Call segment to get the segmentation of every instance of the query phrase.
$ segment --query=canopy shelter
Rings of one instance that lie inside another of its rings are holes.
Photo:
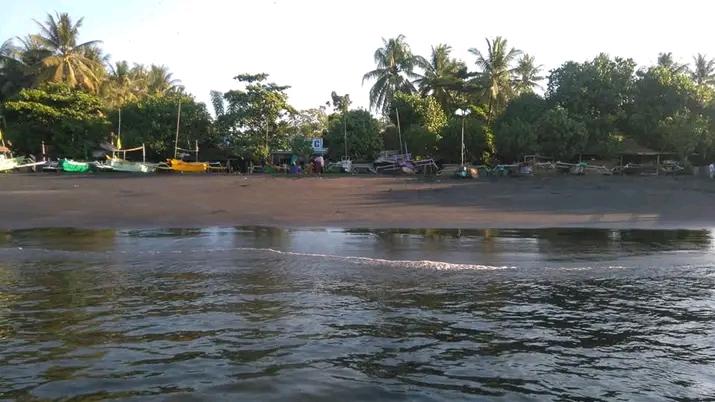
[[[659,175],[661,170],[661,161],[663,157],[671,157],[675,154],[671,152],[665,152],[657,151],[641,145],[629,138],[625,138],[621,144],[621,150],[618,154],[620,158],[620,169],[622,174],[627,170],[629,166],[636,166],[640,167],[649,165],[655,162],[655,175]]]

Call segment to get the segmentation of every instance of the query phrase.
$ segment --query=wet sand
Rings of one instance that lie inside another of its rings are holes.
[[[254,225],[288,227],[395,228],[529,228],[552,227],[643,228],[715,228],[715,182],[691,177],[606,177],[600,176],[566,177],[488,178],[465,181],[445,178],[389,177],[289,177],[221,175],[159,175],[155,176],[99,175],[3,174],[0,178],[0,229],[53,227],[120,228],[196,227]]]

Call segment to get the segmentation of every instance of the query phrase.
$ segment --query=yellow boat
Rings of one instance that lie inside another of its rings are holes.
[[[202,173],[208,171],[208,163],[202,162],[186,162],[182,160],[176,159],[168,159],[167,163],[171,171],[186,173]]]

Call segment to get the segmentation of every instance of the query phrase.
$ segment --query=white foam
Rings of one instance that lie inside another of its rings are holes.
[[[296,256],[313,258],[326,259],[337,261],[342,261],[355,264],[366,265],[373,265],[406,268],[442,270],[493,270],[514,269],[517,267],[505,266],[493,266],[477,264],[465,264],[426,260],[393,260],[377,258],[352,256],[343,256],[327,254],[285,251],[277,250],[269,248],[239,248],[236,250],[267,252],[282,255]]]

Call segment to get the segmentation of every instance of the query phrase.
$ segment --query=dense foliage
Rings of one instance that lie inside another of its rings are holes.
[[[180,147],[193,148],[194,142],[257,162],[276,150],[289,150],[308,158],[310,138],[323,137],[333,159],[348,157],[368,160],[384,149],[406,150],[419,158],[435,158],[452,163],[460,160],[462,123],[464,127],[467,160],[481,163],[512,162],[534,153],[561,159],[574,159],[584,154],[615,158],[630,143],[664,152],[689,163],[709,163],[715,156],[715,60],[696,54],[690,65],[677,62],[671,52],[659,53],[657,65],[640,67],[631,59],[600,54],[588,61],[567,61],[545,74],[535,57],[515,47],[504,38],[486,39],[482,46],[470,48],[470,59],[462,61],[451,56],[452,48],[446,44],[434,45],[428,58],[413,53],[404,35],[385,39],[374,53],[375,69],[364,74],[363,81],[370,84],[369,101],[376,118],[368,111],[352,108],[350,96],[333,92],[324,104],[301,112],[290,105],[286,86],[273,83],[265,73],[236,75],[237,88],[210,93],[214,117],[188,94],[166,66],[133,64],[126,61],[111,62],[96,40],[80,41],[80,30],[84,21],[60,12],[46,17],[35,33],[0,44],[0,124],[17,153],[38,153],[43,140],[60,156],[88,157],[101,145],[120,133],[125,147],[147,144],[150,159],[172,157],[178,108],[181,103]],[[457,108],[472,112],[464,119],[455,115]]]
[[[49,83],[35,89],[23,89],[14,100],[6,102],[4,106],[8,123],[8,138],[17,149],[26,150],[30,153],[39,154],[42,141],[54,145],[59,155],[69,157],[86,157],[103,139],[103,134],[109,127],[109,122],[102,110],[101,102],[95,95],[75,90],[64,84],[55,84]]]
[[[364,110],[352,110],[344,114],[334,114],[330,117],[327,130],[326,141],[329,146],[329,157],[336,160],[341,159],[345,154],[344,128],[347,126],[347,144],[348,154],[351,158],[361,160],[372,160],[383,147],[383,141],[379,122],[368,112]]]

